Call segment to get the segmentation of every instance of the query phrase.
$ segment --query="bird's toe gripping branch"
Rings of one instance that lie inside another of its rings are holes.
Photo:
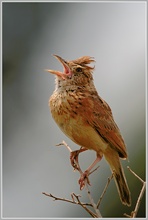
[[[86,170],[84,173],[82,173],[78,182],[80,186],[80,190],[82,190],[85,186],[87,184],[91,185],[88,177],[90,173]]]

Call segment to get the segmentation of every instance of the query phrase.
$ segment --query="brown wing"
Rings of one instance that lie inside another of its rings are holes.
[[[110,143],[110,146],[116,150],[121,158],[127,158],[127,156],[125,144],[120,132],[120,131],[113,118],[113,116],[110,108],[108,104],[102,99],[98,96],[99,97],[94,100],[94,107],[93,114],[90,114],[89,120],[88,120],[91,125],[96,131],[103,139]]]

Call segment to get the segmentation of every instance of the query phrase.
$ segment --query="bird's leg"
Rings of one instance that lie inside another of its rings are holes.
[[[70,154],[70,160],[72,167],[73,165],[74,170],[76,170],[80,171],[80,165],[79,167],[78,157],[80,153],[85,151],[89,149],[82,147],[78,150],[74,151],[73,150]]]
[[[86,170],[82,173],[78,182],[79,182],[80,186],[80,190],[82,190],[84,188],[86,180],[87,182],[90,186],[90,182],[88,177],[90,173],[90,172],[95,165],[102,159],[102,155],[97,154],[97,158],[95,160],[87,169],[88,170]]]

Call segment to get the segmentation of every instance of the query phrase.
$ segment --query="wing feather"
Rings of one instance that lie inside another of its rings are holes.
[[[108,104],[102,99],[98,96],[99,97],[95,99],[93,112],[94,113],[89,115],[89,123],[96,131],[106,142],[110,143],[110,146],[116,150],[121,158],[127,158],[126,146],[122,137],[119,129],[113,118],[112,112]]]

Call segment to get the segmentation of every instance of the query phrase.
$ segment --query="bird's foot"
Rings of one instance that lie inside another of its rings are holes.
[[[82,173],[78,160],[78,158],[79,154],[89,149],[82,147],[78,150],[70,152],[70,160],[72,167],[73,165],[74,170],[78,170],[81,174]]]
[[[78,170],[79,171],[80,170],[78,160],[78,156],[80,152],[80,150],[75,150],[77,151],[72,151],[70,154],[70,160],[72,167],[73,165],[74,170]]]
[[[83,173],[82,173],[78,182],[80,186],[80,190],[82,190],[85,186],[87,184],[91,185],[88,177],[89,175],[89,171],[87,170]]]

